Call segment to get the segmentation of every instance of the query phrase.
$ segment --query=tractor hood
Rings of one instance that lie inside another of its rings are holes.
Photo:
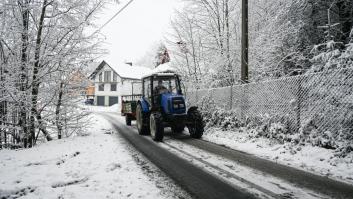
[[[186,108],[185,99],[183,95],[176,94],[172,93],[164,93],[166,94],[161,94],[161,105],[163,109],[163,111],[167,114],[185,114],[186,112]]]

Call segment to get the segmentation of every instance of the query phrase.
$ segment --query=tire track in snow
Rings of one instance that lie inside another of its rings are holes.
[[[317,193],[323,194],[329,196],[329,198],[347,198],[351,199],[353,195],[353,186],[349,184],[331,179],[330,178],[317,175],[284,165],[278,164],[268,160],[256,157],[256,156],[240,151],[235,150],[207,141],[195,139],[190,138],[187,134],[179,134],[177,135],[168,133],[167,136],[170,140],[182,142],[182,143],[199,149],[215,155],[220,156],[231,161],[238,163],[246,167],[252,168],[259,171],[270,175],[277,178],[282,179],[295,186],[302,189],[311,190]],[[320,197],[315,194],[314,195],[316,197]],[[310,192],[309,195],[313,195]]]
[[[225,174],[227,176],[246,184],[271,197],[280,199],[281,197],[282,199],[281,195],[279,195],[258,185],[251,182],[241,177],[223,169],[213,164],[206,161],[201,158],[195,156],[172,145],[168,143],[164,142],[162,143],[173,149],[190,157],[193,159],[198,161],[216,170],[221,173]]]
[[[240,198],[238,199],[247,198],[257,198],[256,196],[247,192],[239,187],[230,184],[221,179],[217,176],[207,172],[197,167],[186,160],[181,158],[178,156],[160,146],[160,143],[156,143],[151,140],[137,134],[136,129],[126,126],[111,115],[102,113],[106,118],[125,140],[131,144],[135,149],[139,151],[155,165],[164,172],[178,184],[188,192],[190,193],[192,197],[206,199],[211,199],[218,198],[216,199]]]

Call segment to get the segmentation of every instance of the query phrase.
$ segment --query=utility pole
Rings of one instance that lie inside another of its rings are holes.
[[[247,83],[249,82],[248,73],[248,55],[249,49],[248,30],[248,0],[242,0],[242,39],[241,66],[241,79],[242,83]]]

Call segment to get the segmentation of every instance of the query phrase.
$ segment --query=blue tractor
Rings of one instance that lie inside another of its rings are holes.
[[[204,131],[204,124],[202,116],[196,107],[191,107],[187,110],[182,90],[180,84],[180,80],[178,75],[171,71],[165,72],[156,72],[142,78],[142,96],[137,105],[136,112],[136,122],[139,134],[142,135],[146,135],[151,134],[152,139],[156,141],[162,141],[164,136],[164,127],[171,127],[173,133],[179,133],[183,132],[184,128],[187,127],[192,138],[201,138]]]

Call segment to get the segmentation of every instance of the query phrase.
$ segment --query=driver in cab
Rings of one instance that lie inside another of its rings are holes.
[[[157,95],[161,94],[169,92],[168,91],[168,89],[163,85],[163,81],[162,80],[158,80],[158,84],[155,88],[154,90],[154,94]]]
[[[157,105],[159,101],[160,103],[160,99],[161,100],[159,95],[162,94],[167,93],[168,91],[168,89],[163,85],[163,81],[162,80],[158,80],[158,84],[154,89],[154,96],[157,96],[154,99],[154,100]]]

